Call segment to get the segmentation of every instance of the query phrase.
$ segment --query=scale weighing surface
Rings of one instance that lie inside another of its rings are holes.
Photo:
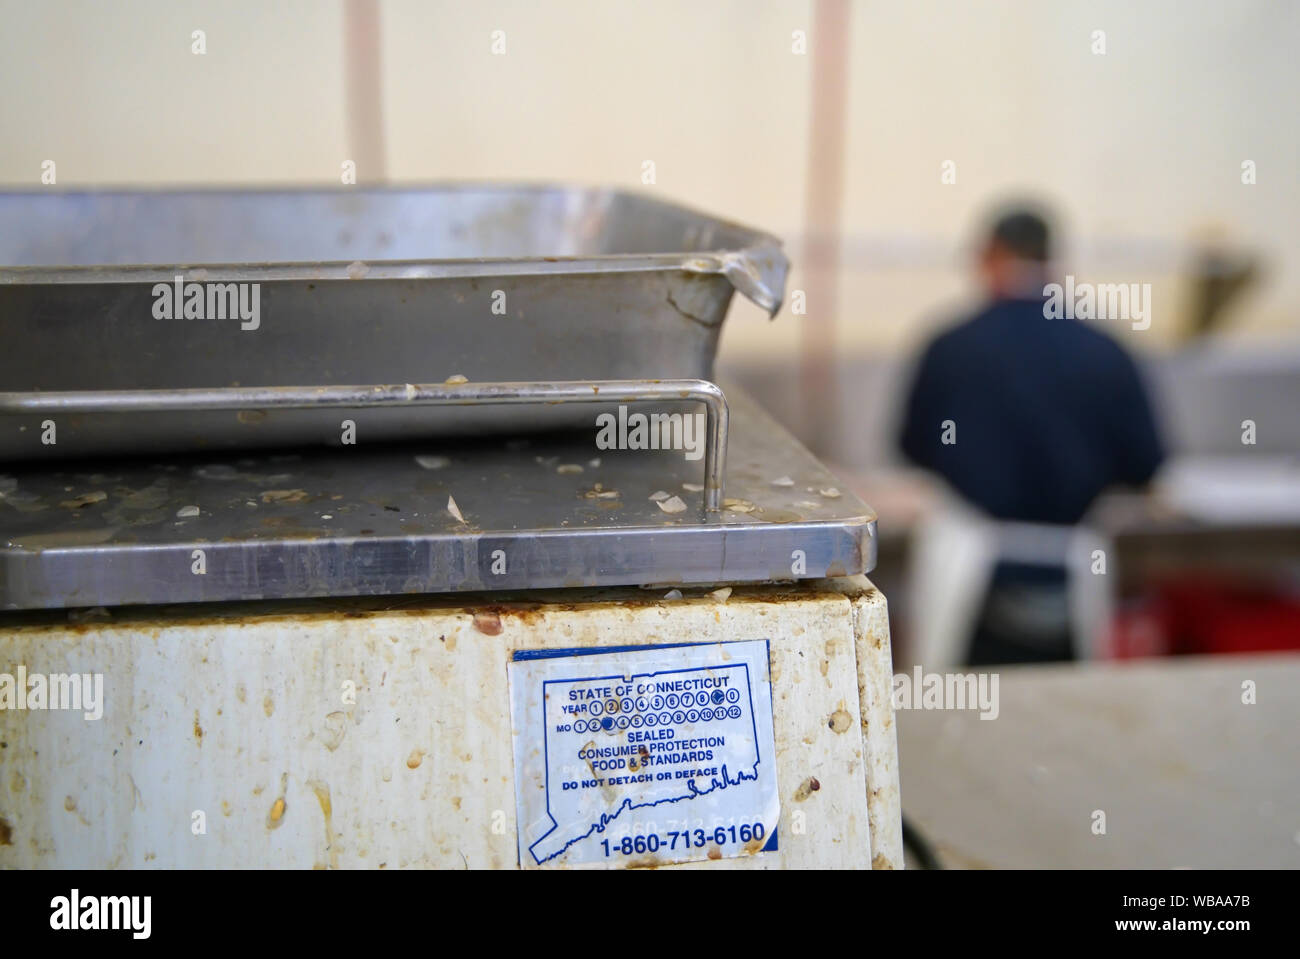
[[[729,385],[730,420],[723,510],[703,509],[703,459],[688,460],[682,451],[598,450],[592,432],[430,443],[127,461],[7,465],[0,468],[0,606],[12,610],[193,602],[634,585],[675,585],[783,581],[861,574],[874,568],[877,517],[744,392]]]

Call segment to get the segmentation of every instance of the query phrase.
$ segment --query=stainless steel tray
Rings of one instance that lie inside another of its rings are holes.
[[[361,383],[436,383],[453,376],[495,382],[711,378],[720,327],[734,289],[774,315],[783,296],[787,262],[776,238],[644,196],[614,191],[538,186],[436,186],[417,189],[0,194],[0,392],[16,393],[340,386]],[[44,414],[0,412],[0,460],[341,442],[340,415],[331,409],[240,409],[56,414],[56,444],[42,443]],[[514,406],[478,408],[369,408],[355,416],[358,442],[592,424],[600,409]],[[191,283],[202,284],[203,318],[183,318]],[[231,284],[243,284],[249,320],[231,310]],[[165,307],[181,276],[181,312]]]

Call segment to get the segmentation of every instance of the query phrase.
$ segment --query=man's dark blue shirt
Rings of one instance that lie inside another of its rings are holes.
[[[982,312],[938,337],[923,354],[906,407],[901,438],[902,451],[915,463],[943,475],[965,498],[999,519],[1064,524],[1078,523],[1101,490],[1113,484],[1141,485],[1149,480],[1164,457],[1151,405],[1134,362],[1108,335],[1078,320],[1045,318],[1042,298],[997,301]],[[956,443],[944,444],[945,421],[953,421]]]

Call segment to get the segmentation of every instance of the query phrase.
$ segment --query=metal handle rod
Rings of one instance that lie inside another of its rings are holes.
[[[715,383],[698,379],[666,380],[621,380],[416,384],[357,386],[306,386],[38,392],[0,392],[0,414],[108,413],[431,406],[520,405],[579,403],[700,402],[706,407],[707,436],[705,454],[704,503],[708,512],[722,509],[729,417],[725,395]]]

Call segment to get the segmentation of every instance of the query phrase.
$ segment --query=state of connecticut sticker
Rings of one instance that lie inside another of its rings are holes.
[[[767,639],[721,643],[593,649],[517,650],[508,666],[514,743],[520,862],[523,867],[601,863],[611,867],[653,865],[759,854],[775,849],[779,810]]]

